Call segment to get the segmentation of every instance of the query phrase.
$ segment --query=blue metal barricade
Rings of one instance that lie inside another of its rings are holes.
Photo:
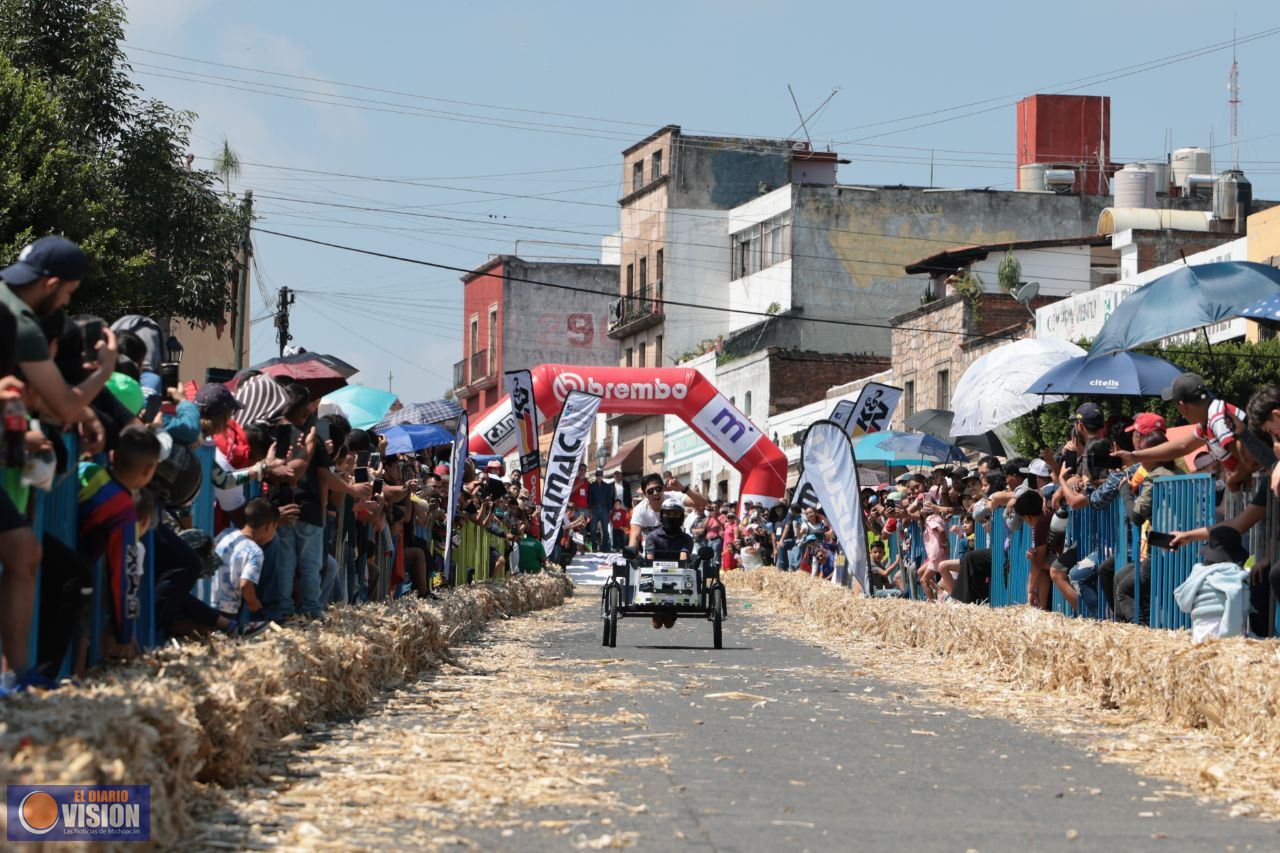
[[[211,477],[211,472],[214,461],[215,447],[211,445],[202,445],[195,450],[201,465],[201,484],[192,505],[192,525],[206,532],[211,536],[215,535],[214,526],[215,491]]]
[[[1152,530],[1164,532],[1193,529],[1204,526],[1212,526],[1214,522],[1215,492],[1213,478],[1208,473],[1155,478],[1153,482],[1153,497]],[[1199,548],[1186,547],[1173,551],[1157,548],[1148,549],[1151,562],[1150,607],[1152,628],[1191,628],[1190,616],[1179,609],[1174,599],[1174,591],[1189,575],[1199,556]]]
[[[990,605],[995,606],[1005,606],[1009,605],[1009,585],[1007,556],[1003,546],[1007,533],[1003,510],[999,508],[994,508],[990,517],[989,545],[991,553]]]

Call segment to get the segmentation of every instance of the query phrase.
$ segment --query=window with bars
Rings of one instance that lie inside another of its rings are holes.
[[[632,167],[632,190],[633,192],[641,188],[644,183],[643,177],[644,169],[644,165],[643,160],[637,160]]]
[[[655,181],[662,177],[663,155],[661,151],[657,151],[652,154],[651,161],[651,181]]]

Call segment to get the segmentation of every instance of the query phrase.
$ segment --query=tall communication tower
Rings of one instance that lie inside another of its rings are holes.
[[[1230,69],[1228,87],[1231,118],[1230,126],[1232,149],[1233,169],[1239,169],[1238,144],[1238,112],[1241,101],[1239,95],[1239,78],[1238,63],[1236,59],[1235,40],[1235,32],[1233,27],[1233,61]]]

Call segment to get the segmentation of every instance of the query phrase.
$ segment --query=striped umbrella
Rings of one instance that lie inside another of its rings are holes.
[[[236,416],[237,421],[243,426],[272,422],[282,414],[288,403],[288,397],[284,389],[268,375],[257,375],[239,384],[235,390],[235,396],[244,407]]]

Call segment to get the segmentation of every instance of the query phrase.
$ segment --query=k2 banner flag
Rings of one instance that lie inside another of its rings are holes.
[[[535,402],[533,385],[530,370],[505,372],[505,383],[511,405],[517,439],[519,462],[523,485],[533,500],[537,500],[541,494],[541,461],[538,440],[538,412]]]
[[[802,480],[807,480],[823,509],[846,559],[846,573],[833,572],[833,582],[851,585],[850,581],[856,581],[864,595],[869,594],[868,579],[869,563],[865,524],[856,474],[856,461],[849,437],[840,425],[827,419],[813,423],[806,432],[801,456]]]
[[[573,390],[566,398],[548,455],[547,468],[540,511],[543,546],[547,554],[551,554],[559,534],[565,511],[577,479],[578,467],[584,456],[590,431],[601,402],[601,397]]]
[[[903,392],[901,388],[872,382],[864,386],[844,427],[846,433],[852,437],[889,429],[892,416],[901,398]]]
[[[449,492],[447,501],[445,550],[443,562],[444,571],[449,579],[456,582],[451,562],[453,543],[453,531],[454,521],[460,502],[463,474],[467,458],[468,434],[468,416],[465,411],[460,414],[456,434],[451,452]]]

